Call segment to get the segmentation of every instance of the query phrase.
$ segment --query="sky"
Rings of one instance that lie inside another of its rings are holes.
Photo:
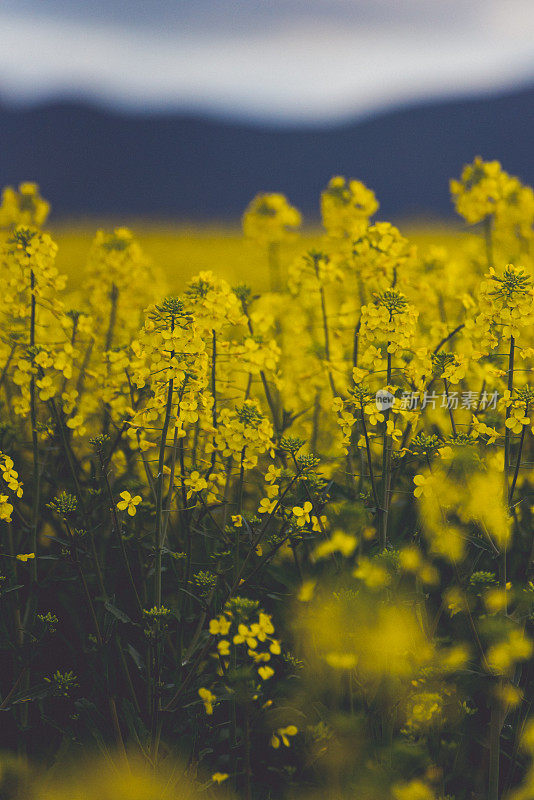
[[[424,100],[501,91],[534,82],[534,0],[89,0],[0,0],[0,98],[5,102],[24,104],[64,98],[85,98],[116,109],[145,113],[179,111],[207,113],[229,118],[284,125],[330,123],[373,115],[378,111]]]

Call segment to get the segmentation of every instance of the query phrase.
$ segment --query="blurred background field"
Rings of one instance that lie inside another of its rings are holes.
[[[255,291],[265,291],[268,287],[269,281],[266,254],[254,243],[245,238],[238,226],[160,226],[140,221],[133,221],[131,226],[145,253],[156,268],[162,270],[172,291],[180,291],[188,280],[200,271],[211,270],[224,277],[232,284],[246,283]],[[81,288],[84,267],[91,242],[98,228],[110,229],[110,225],[100,220],[92,224],[52,224],[51,232],[58,245],[57,263],[59,270],[69,276],[69,285],[74,289]],[[452,250],[461,243],[463,234],[461,228],[445,225],[423,226],[412,223],[402,227],[402,232],[423,251],[431,245],[441,244]],[[281,253],[282,266],[287,269],[288,264],[306,249],[320,246],[321,231],[318,227],[306,229],[289,243],[284,243]]]

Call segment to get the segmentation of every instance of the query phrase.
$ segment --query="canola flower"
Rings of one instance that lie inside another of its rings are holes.
[[[141,503],[142,499],[140,495],[133,496],[127,491],[125,491],[120,493],[121,500],[117,504],[117,508],[122,511],[126,510],[130,516],[135,516],[137,509],[136,507]]]
[[[534,311],[533,191],[497,164],[476,158],[451,185],[453,203],[469,227],[460,238],[417,248],[402,231],[381,218],[375,193],[356,179],[335,176],[321,194],[322,233],[296,253],[301,215],[282,194],[257,195],[243,215],[244,235],[270,271],[271,290],[259,296],[254,285],[234,284],[210,262],[173,294],[129,228],[98,232],[88,251],[82,290],[71,290],[56,266],[57,245],[44,228],[49,207],[33,183],[4,191],[0,205],[0,283],[4,296],[0,333],[0,484],[2,647],[8,665],[0,679],[0,705],[6,713],[6,745],[47,764],[71,741],[84,747],[94,740],[111,761],[137,748],[155,776],[177,747],[188,764],[192,792],[212,796],[227,789],[247,800],[286,796],[302,784],[312,793],[330,786],[332,796],[392,797],[401,800],[526,797],[531,789],[529,706],[534,639],[534,552],[532,545]],[[131,780],[135,797],[142,797],[142,779]]]

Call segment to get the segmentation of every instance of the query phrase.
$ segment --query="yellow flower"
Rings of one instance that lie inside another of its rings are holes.
[[[384,421],[385,417],[375,406],[369,406],[365,408],[365,412],[369,418],[369,423],[373,426]]]
[[[236,515],[232,515],[231,518],[233,525],[237,528],[241,528],[243,525],[243,520],[242,515],[238,514]]]
[[[263,680],[267,680],[273,676],[274,675],[274,671],[271,667],[267,666],[263,666],[258,668],[258,673],[262,679]]]
[[[273,639],[269,647],[270,652],[275,655],[280,655],[281,653],[281,649],[280,642],[277,640]]]
[[[347,181],[343,176],[333,176],[327,187],[321,194],[321,210],[324,227],[330,236],[341,237],[358,237],[365,229],[371,216],[377,211],[379,206],[374,193],[361,182],[353,179]]]
[[[267,513],[272,513],[278,504],[276,499],[271,500],[268,498],[263,498],[260,502],[258,509],[258,513],[262,514]]]
[[[343,653],[331,652],[326,655],[325,659],[328,665],[334,668],[334,669],[347,670],[353,669],[357,663],[357,655],[352,653]]]
[[[296,522],[297,526],[302,527],[306,524],[310,522],[310,513],[313,508],[312,502],[306,501],[302,507],[297,506],[293,507],[292,511],[293,515],[297,518]]]
[[[298,732],[298,728],[294,725],[288,725],[290,726],[278,728],[273,734],[271,738],[271,746],[277,750],[282,742],[286,747],[290,747],[290,742],[289,737],[295,736]]]
[[[313,597],[317,581],[312,579],[307,579],[302,585],[299,591],[298,596],[298,600],[302,602],[309,602]]]
[[[419,474],[414,476],[413,481],[417,487],[414,490],[414,496],[417,498],[421,496],[424,492],[427,481],[428,479],[423,475]]]
[[[422,556],[420,551],[414,546],[407,546],[399,551],[399,562],[401,569],[407,572],[416,572],[420,569],[422,562]]]
[[[218,651],[221,656],[225,656],[229,655],[230,651],[230,642],[227,640],[223,640],[218,641],[217,647]]]
[[[229,631],[231,626],[231,622],[222,614],[218,619],[214,619],[210,620],[209,626],[209,630],[212,635],[216,635],[219,634],[223,636],[227,635]]]
[[[228,779],[229,775],[228,773],[216,772],[212,774],[211,778],[214,783],[220,784],[226,780]]]
[[[469,607],[465,596],[459,587],[453,586],[446,590],[443,597],[445,605],[451,617],[458,613],[467,611]]]
[[[30,553],[26,554],[17,554],[16,559],[22,562],[26,562],[30,559],[34,559],[35,557],[35,553]]]
[[[276,468],[271,463],[268,467],[267,473],[265,475],[265,481],[268,483],[273,483],[281,476],[282,472],[282,468]]]
[[[312,530],[315,532],[320,532],[327,528],[327,517],[324,515],[319,516],[321,517],[313,516],[311,517],[312,525]]]
[[[354,572],[353,575],[364,582],[367,587],[371,589],[378,589],[388,585],[391,581],[391,576],[385,566],[374,559],[370,559],[366,557],[360,558],[358,566]]]
[[[406,783],[393,785],[393,796],[394,800],[435,800],[435,794],[427,784],[417,778]]]
[[[533,649],[532,641],[525,636],[520,630],[513,630],[508,633],[508,638],[500,642],[494,644],[487,650],[486,659],[491,670],[495,673],[503,675],[507,673],[517,662],[529,659],[532,655]]]
[[[121,511],[127,510],[130,516],[135,516],[136,512],[136,506],[142,502],[142,498],[140,495],[132,496],[129,491],[124,491],[119,494],[122,500],[117,503],[117,508]]]
[[[357,546],[358,542],[357,538],[353,535],[347,534],[340,530],[336,530],[333,534],[330,539],[324,541],[317,545],[314,551],[313,555],[316,560],[322,559],[335,552],[339,552],[346,557],[351,556]]]
[[[257,642],[256,638],[252,635],[252,631],[244,624],[239,624],[238,628],[238,632],[233,638],[233,643],[237,645],[237,644],[241,644],[246,642],[249,647],[253,649],[257,647]]]
[[[191,498],[192,494],[199,492],[207,488],[208,485],[206,479],[200,475],[199,471],[193,471],[188,478],[184,479],[184,484],[189,487],[187,494],[187,499]]]
[[[197,691],[204,705],[207,716],[213,714],[213,703],[217,700],[216,696],[209,690],[205,688],[201,688]]]
[[[249,205],[243,217],[243,229],[245,236],[253,239],[263,246],[285,240],[301,225],[301,216],[297,209],[291,206],[285,196],[281,194],[271,193],[273,194],[258,194]]]
[[[11,522],[11,515],[14,509],[13,505],[8,502],[9,498],[8,495],[0,495],[0,519],[6,522]]]

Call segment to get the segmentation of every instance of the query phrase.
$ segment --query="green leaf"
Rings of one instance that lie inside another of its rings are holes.
[[[131,623],[131,621],[127,614],[118,608],[114,605],[108,600],[104,601],[104,606],[118,621],[125,623]]]

